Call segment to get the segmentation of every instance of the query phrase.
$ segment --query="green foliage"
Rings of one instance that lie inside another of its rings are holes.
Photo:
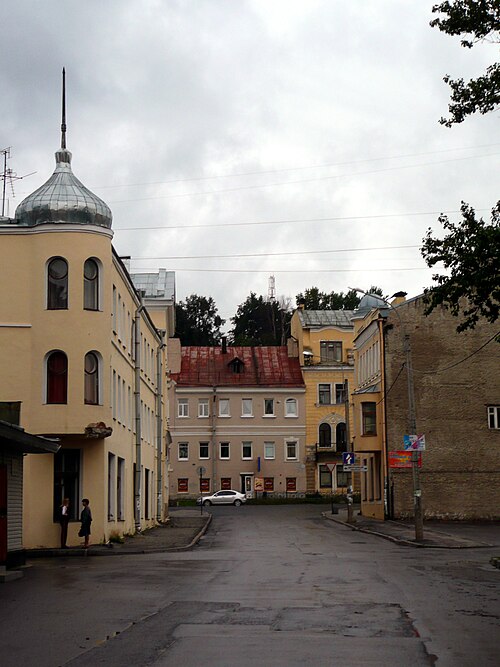
[[[457,327],[458,332],[474,328],[479,319],[483,318],[492,323],[496,321],[500,314],[500,200],[492,210],[491,225],[476,219],[474,209],[463,201],[461,206],[462,220],[457,224],[450,222],[447,216],[441,215],[439,220],[448,234],[441,240],[433,237],[431,228],[423,241],[422,254],[428,266],[433,267],[440,262],[449,271],[449,275],[435,274],[432,279],[438,284],[425,290],[427,307],[425,313],[429,314],[440,304],[455,316],[461,316],[462,320]]]
[[[181,340],[182,346],[213,346],[218,345],[222,334],[220,328],[225,322],[218,314],[218,310],[212,297],[205,297],[193,294],[184,301],[180,301],[176,306],[176,334]]]
[[[478,42],[483,40],[494,41],[499,41],[500,21],[500,3],[496,0],[451,0],[433,6],[432,13],[442,13],[447,17],[439,17],[432,20],[429,24],[450,35],[462,35],[461,45],[466,48],[471,48]],[[484,114],[494,110],[500,103],[500,63],[495,63],[488,67],[485,74],[466,83],[462,78],[454,80],[447,74],[443,79],[451,87],[451,102],[449,106],[450,118],[441,118],[440,123],[448,127],[461,122],[468,116],[477,112]]]
[[[357,293],[354,289],[349,290],[345,293],[332,291],[332,293],[322,292],[316,287],[307,288],[303,293],[296,294],[296,305],[303,303],[306,310],[352,310],[356,309],[362,296]],[[377,294],[381,296],[383,295],[381,288],[373,286],[366,292]]]
[[[252,291],[245,301],[239,305],[235,316],[230,319],[234,327],[230,332],[231,344],[239,346],[282,345],[286,344],[291,316],[290,310],[286,304],[266,301],[262,296],[257,296]]]

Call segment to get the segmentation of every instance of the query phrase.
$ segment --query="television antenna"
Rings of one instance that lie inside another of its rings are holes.
[[[7,160],[11,158],[11,147],[8,147],[0,150],[0,154],[3,158],[3,170],[0,174],[0,178],[3,182],[2,187],[2,202],[1,217],[5,217],[5,211],[6,201],[8,204],[7,195],[7,181],[9,184],[12,198],[15,198],[14,185],[14,181],[21,180],[36,173],[35,171],[20,177],[11,169],[7,167]]]

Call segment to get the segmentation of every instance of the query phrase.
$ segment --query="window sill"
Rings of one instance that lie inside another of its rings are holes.
[[[276,418],[276,415],[272,414],[273,415],[269,414],[268,415],[264,415],[261,417],[265,418],[269,418],[268,419],[270,418],[272,419]]]
[[[253,413],[252,415],[241,415],[241,418],[245,419],[248,418],[252,418],[254,417]]]
[[[227,419],[225,418],[229,418],[232,416],[230,415],[223,415],[219,414],[218,417],[220,418]]]
[[[198,415],[198,419],[208,419],[209,417],[209,415]]]
[[[298,417],[298,415],[285,415],[285,418],[292,419],[297,419]]]

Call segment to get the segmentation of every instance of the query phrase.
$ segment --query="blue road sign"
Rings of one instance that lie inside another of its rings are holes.
[[[354,465],[355,463],[355,454],[352,452],[344,452],[343,455],[343,464],[346,465]]]

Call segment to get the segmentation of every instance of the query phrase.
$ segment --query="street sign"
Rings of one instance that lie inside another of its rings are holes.
[[[360,465],[354,464],[356,465],[344,465],[343,467],[343,471],[346,472],[367,472],[369,468],[365,465]]]
[[[204,467],[200,466],[197,469],[197,475],[201,477],[204,473],[205,475],[206,469]]]
[[[388,453],[389,465],[390,468],[412,468],[412,457],[413,453],[410,451],[391,451]],[[418,467],[421,468],[422,466],[422,456],[420,452],[418,452]]]
[[[327,463],[325,464],[329,471],[332,473],[334,472],[336,465],[336,463]]]
[[[425,451],[425,435],[420,434],[418,435],[404,435],[403,439],[404,447],[404,451]]]
[[[355,456],[354,452],[345,452],[342,454],[344,467],[346,465],[354,465],[355,463]]]

